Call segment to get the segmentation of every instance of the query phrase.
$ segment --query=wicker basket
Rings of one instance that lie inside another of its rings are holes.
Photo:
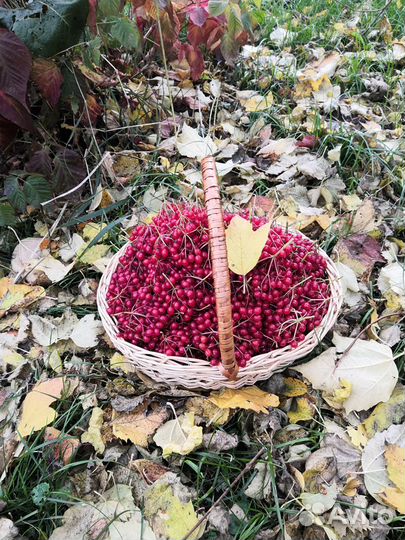
[[[245,368],[238,368],[235,360],[232,325],[231,292],[225,238],[225,234],[215,161],[213,157],[206,157],[202,163],[203,182],[209,227],[211,260],[212,264],[218,321],[218,329],[221,363],[220,367],[213,367],[208,360],[185,357],[175,357],[144,349],[117,337],[118,331],[115,320],[107,314],[107,294],[110,280],[129,244],[125,245],[110,261],[100,281],[97,296],[98,308],[103,325],[112,343],[136,368],[154,380],[172,385],[179,385],[191,388],[218,389],[222,387],[238,388],[268,378],[275,372],[285,368],[311,352],[319,343],[335,323],[342,301],[342,290],[337,269],[326,253],[320,250],[327,263],[327,273],[329,278],[331,295],[328,310],[320,326],[309,333],[297,348],[293,349],[289,346],[252,357]],[[294,234],[305,236],[299,231]]]

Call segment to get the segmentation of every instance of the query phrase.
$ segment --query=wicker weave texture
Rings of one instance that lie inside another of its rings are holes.
[[[198,359],[187,357],[174,357],[141,348],[116,337],[118,333],[117,325],[107,312],[108,307],[106,298],[110,281],[119,263],[119,259],[130,244],[126,244],[110,261],[100,281],[97,293],[98,308],[102,322],[108,336],[116,349],[120,351],[136,368],[154,380],[174,386],[183,386],[188,388],[219,389],[224,387],[235,388],[253,384],[260,380],[268,379],[274,372],[282,370],[294,362],[310,353],[320,342],[335,323],[342,303],[342,289],[338,272],[333,262],[324,251],[319,250],[327,262],[327,272],[330,284],[330,301],[328,310],[320,326],[310,332],[297,348],[293,349],[289,346],[252,357],[245,368],[240,368],[236,380],[231,380],[224,375],[218,367],[212,367],[208,360]],[[299,232],[295,234],[306,236]]]

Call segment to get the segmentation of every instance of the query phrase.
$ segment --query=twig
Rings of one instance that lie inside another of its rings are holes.
[[[42,203],[40,205],[44,206],[59,199],[71,194],[77,190],[89,180],[102,164],[105,160],[108,154],[104,154],[104,155],[99,162],[87,176],[76,186],[68,191],[57,196],[49,200]]]
[[[263,454],[267,451],[267,447],[262,447],[252,459],[239,474],[226,490],[222,494],[211,506],[207,512],[201,517],[195,525],[181,540],[188,540],[192,534],[196,531],[207,518],[210,513],[215,507],[219,505],[221,501],[225,498],[232,489],[246,473],[250,471]]]

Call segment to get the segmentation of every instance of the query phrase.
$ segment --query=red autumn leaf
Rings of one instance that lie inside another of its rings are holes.
[[[299,147],[311,149],[315,148],[318,144],[319,140],[316,136],[312,135],[305,135],[301,141],[297,142],[296,146]]]
[[[88,94],[86,97],[86,105],[82,119],[82,123],[87,126],[94,125],[103,112],[103,107],[99,104],[94,96]]]
[[[205,23],[208,17],[208,14],[206,10],[201,7],[195,7],[195,8],[189,11],[189,16],[191,21],[196,25],[200,27],[202,27]]]
[[[31,55],[28,49],[24,44],[13,32],[0,28],[0,90],[22,104],[26,104],[27,85],[31,70]]]
[[[195,48],[188,44],[182,44],[179,53],[179,59],[180,63],[185,58],[190,67],[190,73],[193,80],[198,80],[201,76],[205,68],[204,59],[203,55],[200,48]]]
[[[212,17],[207,19],[204,25],[200,27],[191,23],[188,30],[188,39],[190,43],[195,49],[204,44],[212,53],[220,44],[221,38],[224,32],[224,28],[219,23],[218,19]]]
[[[0,90],[0,115],[6,119],[24,130],[33,131],[34,127],[30,113],[24,104],[21,103],[11,96],[6,93],[2,90]]]
[[[25,171],[32,173],[38,173],[46,178],[50,179],[52,172],[52,161],[49,154],[49,150],[45,147],[37,150],[33,153],[29,161],[25,166]]]
[[[4,150],[13,140],[17,134],[18,128],[15,124],[12,123],[0,116],[0,149]]]
[[[61,88],[63,81],[63,76],[58,66],[51,60],[41,58],[37,58],[33,60],[32,76],[32,80],[38,87],[42,95],[49,103],[53,107],[55,107],[59,101],[61,93]]]
[[[87,22],[87,24],[94,35],[97,34],[97,14],[98,0],[89,0],[89,12]]]

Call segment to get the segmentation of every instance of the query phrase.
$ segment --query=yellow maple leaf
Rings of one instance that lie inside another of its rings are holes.
[[[279,400],[278,396],[265,392],[255,386],[238,389],[226,389],[219,393],[211,394],[208,399],[220,408],[223,409],[229,408],[233,409],[238,408],[251,410],[268,414],[268,407],[277,407],[279,404]]]
[[[396,445],[387,445],[385,452],[385,457],[387,465],[387,471],[389,479],[393,482],[398,489],[403,492],[405,498],[405,448],[400,447]]]
[[[147,414],[148,403],[139,406],[134,410],[129,413],[122,414],[113,411],[112,420],[112,431],[115,436],[125,441],[129,440],[135,444],[144,447],[148,447],[149,438],[167,418],[167,413],[165,408],[160,407]]]
[[[271,226],[270,222],[266,223],[255,231],[253,231],[251,222],[237,215],[234,216],[226,230],[226,239],[228,260],[229,268],[235,273],[243,276],[252,270],[258,262],[267,240]]]
[[[61,377],[47,380],[36,385],[31,392],[28,393],[23,403],[21,418],[17,430],[22,437],[26,437],[32,433],[39,430],[53,422],[57,416],[57,412],[49,406],[61,397],[65,386],[65,378]]]

